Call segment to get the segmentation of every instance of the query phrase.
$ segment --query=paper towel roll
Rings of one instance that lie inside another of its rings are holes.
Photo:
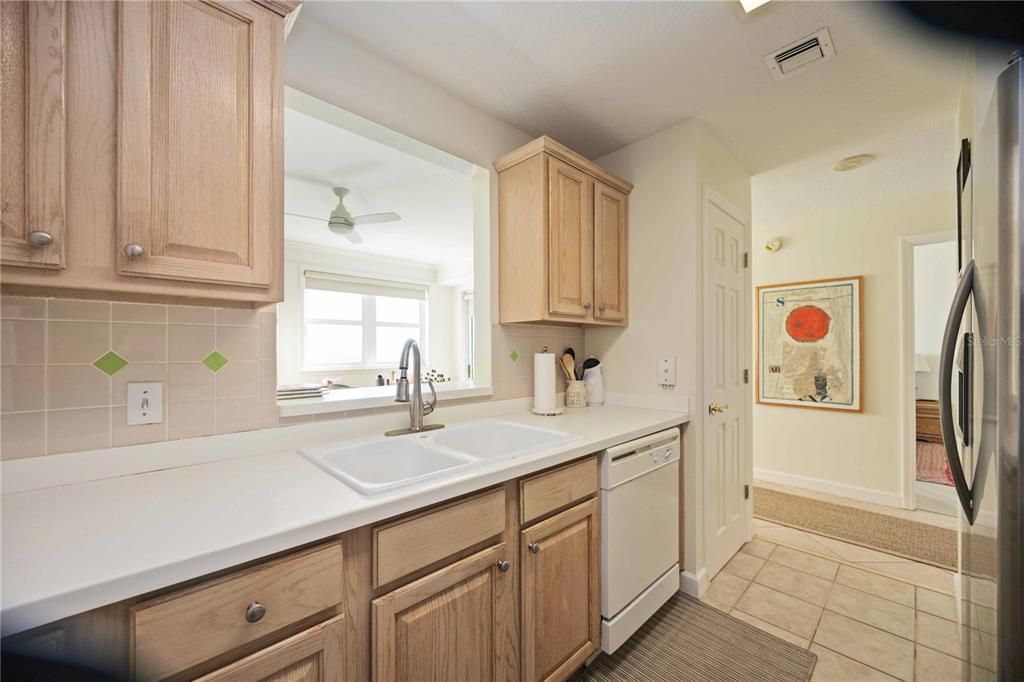
[[[561,413],[561,409],[557,406],[556,397],[556,370],[554,353],[535,353],[534,358],[534,403],[533,412],[542,415],[553,415]]]

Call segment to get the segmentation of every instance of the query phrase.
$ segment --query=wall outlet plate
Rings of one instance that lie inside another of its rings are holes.
[[[658,383],[660,386],[673,387],[676,385],[676,356],[669,356],[658,359]]]
[[[142,425],[162,422],[163,382],[133,382],[127,384],[127,425]]]

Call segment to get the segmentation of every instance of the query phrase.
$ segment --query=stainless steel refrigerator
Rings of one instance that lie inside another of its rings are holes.
[[[1022,238],[1024,160],[1021,133],[1024,128],[1024,71],[1019,52],[999,77],[981,132],[970,148],[970,170],[963,179],[961,266],[959,282],[945,330],[940,358],[940,413],[943,438],[962,512],[959,520],[961,551],[961,607],[964,680],[1024,680],[1024,594],[1022,590],[1022,493],[1024,489],[1020,459],[1022,444],[1022,364],[1024,242]]]

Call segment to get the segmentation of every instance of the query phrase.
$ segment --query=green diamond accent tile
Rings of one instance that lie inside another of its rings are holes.
[[[212,371],[216,373],[228,363],[228,359],[217,351],[213,351],[201,361],[202,363]]]
[[[510,356],[509,356],[513,363],[517,362],[518,358],[520,357],[517,351],[513,350],[510,354]]]
[[[110,351],[105,354],[93,362],[93,366],[108,376],[113,376],[129,364],[127,361],[115,352]]]

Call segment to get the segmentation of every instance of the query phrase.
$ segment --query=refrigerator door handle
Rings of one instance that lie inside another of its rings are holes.
[[[969,523],[973,526],[974,518],[972,491],[967,483],[958,450],[951,397],[953,373],[956,356],[956,349],[960,326],[973,290],[975,274],[975,263],[973,259],[967,263],[956,289],[945,327],[941,347],[939,362],[939,412],[942,436],[953,481],[961,506]],[[965,347],[963,352],[968,353],[972,350]]]

